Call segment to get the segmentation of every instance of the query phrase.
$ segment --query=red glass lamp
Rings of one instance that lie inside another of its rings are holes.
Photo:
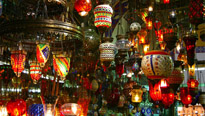
[[[92,5],[91,0],[76,0],[75,3],[74,8],[76,9],[80,16],[86,16],[92,8]]]
[[[182,103],[186,106],[187,106],[192,103],[192,96],[191,96],[188,88],[187,87],[183,87],[181,88],[180,89],[180,95]]]
[[[160,83],[156,83],[154,86],[149,80],[149,88],[150,90],[149,91],[151,99],[156,102],[157,101],[161,101],[162,99],[161,91],[160,87]]]
[[[12,116],[23,116],[26,111],[26,102],[22,99],[15,99],[17,100],[12,100],[7,103],[7,109],[8,113]]]
[[[12,51],[11,54],[11,65],[13,70],[17,77],[20,77],[21,73],[24,69],[26,57],[26,53],[27,55],[26,51],[22,50],[15,50],[17,51]]]
[[[151,17],[147,16],[149,17],[144,18],[146,19],[146,26],[148,30],[152,30],[152,27],[153,25]]]
[[[30,64],[30,75],[32,79],[34,84],[38,84],[37,83],[41,76],[42,72],[40,65],[37,61],[31,61]]]
[[[164,4],[169,4],[170,0],[163,0]]]
[[[191,78],[190,78],[187,83],[188,87],[191,88],[197,88],[199,84],[198,80]]]
[[[81,112],[81,108],[78,104],[74,103],[67,103],[61,106],[61,111],[60,112],[65,116],[75,115],[78,116]]]
[[[139,31],[137,35],[139,38],[139,44],[145,44],[146,43],[146,39],[145,39],[147,35],[147,31],[145,29],[141,29],[143,30],[140,30],[140,33]]]
[[[162,93],[162,103],[164,104],[165,108],[169,108],[172,103],[173,105],[175,97],[173,92],[171,92],[169,88],[167,88],[169,92],[167,93]]]

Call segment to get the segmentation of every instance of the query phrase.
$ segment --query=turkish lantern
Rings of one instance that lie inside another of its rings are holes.
[[[185,42],[187,53],[187,60],[189,65],[192,66],[194,64],[195,50],[195,45],[197,38],[193,36],[188,36],[188,35],[184,37],[183,40]]]
[[[198,80],[191,78],[190,78],[187,83],[187,86],[190,88],[197,88],[199,84]]]
[[[143,29],[140,31],[139,32],[137,35],[139,38],[139,44],[145,44],[146,43],[146,39],[145,39],[147,35],[147,31],[144,29]]]
[[[180,94],[181,100],[184,105],[189,106],[187,105],[192,103],[192,96],[191,96],[188,88],[187,87],[183,87],[181,88],[180,89]]]
[[[143,51],[145,55],[149,50],[150,45],[146,43],[144,44],[143,45]]]
[[[174,64],[170,55],[167,55],[169,54],[163,51],[157,51],[153,50],[155,51],[150,51],[146,53],[144,57],[142,59],[142,64],[141,62],[142,69],[144,73],[148,78],[149,79],[159,79],[166,78],[170,75],[171,75],[172,72],[174,67]]]
[[[77,103],[79,104],[77,105],[80,105],[82,112],[79,114],[82,116],[87,116],[87,113],[90,101],[91,98],[87,96],[82,98],[81,96],[79,99]]]
[[[80,16],[86,16],[92,8],[92,5],[91,0],[76,0],[75,3],[74,8],[76,9]]]
[[[174,99],[175,97],[173,92],[168,88],[165,88],[169,90],[168,91],[167,93],[162,93],[162,102],[164,105],[166,109],[170,107],[170,105],[174,103]]]
[[[203,23],[203,17],[204,9],[203,0],[190,0],[189,8],[189,12],[190,11],[188,15],[189,15],[189,19],[192,24],[197,24],[195,25],[202,23]]]
[[[38,84],[37,83],[41,76],[42,72],[41,70],[40,63],[39,63],[36,61],[31,61],[30,64],[30,75],[32,79],[34,84]]]
[[[45,65],[45,64],[49,58],[50,52],[50,48],[49,44],[38,44],[36,50],[36,55],[37,59],[40,64],[41,67],[44,67]]]
[[[81,109],[80,105],[79,105],[75,103],[67,103],[63,105],[62,104],[60,112],[65,116],[76,115],[74,116],[79,116],[80,112],[81,114]]]
[[[12,116],[23,116],[24,113],[26,113],[26,102],[22,99],[15,99],[17,100],[12,100],[7,103],[7,109],[8,113]]]
[[[132,98],[131,96],[131,101],[134,103],[139,103],[143,100],[142,99],[143,92],[140,86],[135,85],[133,88],[133,90],[131,92]]]
[[[117,64],[116,67],[116,72],[119,76],[121,79],[121,76],[124,72],[124,64]]]
[[[54,69],[61,78],[61,80],[65,80],[65,78],[69,71],[70,67],[70,58],[69,58],[62,54],[58,55],[53,55],[53,63]]]
[[[26,51],[22,50],[15,50],[17,51],[12,51],[11,54],[11,65],[13,70],[17,77],[20,77],[21,73],[24,69],[26,57],[26,53],[27,55]]]
[[[195,64],[191,65],[193,66],[188,65],[189,76],[193,77],[195,74]]]
[[[156,102],[157,101],[161,101],[162,99],[160,85],[160,83],[152,84],[149,80],[149,91],[151,99]]]
[[[0,106],[0,116],[8,116],[8,113],[6,107],[2,106]]]
[[[112,7],[109,6],[109,4],[101,4],[103,5],[99,5],[95,7],[94,12],[95,19],[94,23],[95,25],[100,31],[102,33],[108,28],[112,25],[112,21],[111,16],[112,18],[113,11]]]

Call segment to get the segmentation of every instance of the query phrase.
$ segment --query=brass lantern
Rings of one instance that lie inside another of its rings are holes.
[[[133,90],[131,92],[132,98],[131,96],[131,101],[134,103],[140,103],[142,100],[143,90],[142,92],[141,86],[137,85],[136,84],[133,88]]]

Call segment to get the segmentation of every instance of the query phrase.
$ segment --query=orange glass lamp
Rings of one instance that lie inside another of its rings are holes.
[[[193,77],[195,74],[195,64],[191,65],[193,66],[188,65],[189,75],[189,76]]]
[[[146,39],[147,33],[148,32],[144,29],[143,28],[140,32],[139,31],[137,35],[139,38],[139,44],[145,44],[146,42],[145,37]]]
[[[76,116],[80,116],[81,110],[81,109],[80,105],[79,105],[75,103],[67,103],[61,106],[61,111],[60,112],[65,116],[72,116],[72,115]]]
[[[134,86],[132,91],[131,92],[132,97],[131,100],[133,103],[140,103],[142,100],[143,91],[142,91],[141,87],[136,85],[137,86]]]
[[[146,26],[148,30],[152,30],[153,25],[151,17],[147,16],[149,17],[144,18],[146,19]]]
[[[22,99],[15,99],[17,100],[12,100],[7,103],[7,110],[10,115],[11,116],[23,116],[25,114],[26,110],[26,102]]]
[[[27,55],[26,51],[22,50],[15,50],[17,51],[12,51],[11,54],[11,65],[13,70],[17,77],[20,77],[21,73],[24,69],[26,57],[26,53]]]
[[[143,51],[145,55],[149,50],[150,45],[148,44],[143,44]]]
[[[156,102],[159,101],[163,100],[162,99],[161,91],[160,87],[160,83],[152,84],[149,80],[149,91],[151,99]]]
[[[165,42],[161,42],[160,44],[160,48],[161,50],[165,50],[166,46],[166,43]]]
[[[74,7],[81,17],[82,16],[86,16],[92,8],[92,5],[91,0],[76,0],[75,3]]]
[[[48,43],[46,44],[38,44],[36,50],[36,55],[37,59],[40,64],[41,67],[44,67],[45,65],[45,64],[49,58],[50,52],[50,47]]]

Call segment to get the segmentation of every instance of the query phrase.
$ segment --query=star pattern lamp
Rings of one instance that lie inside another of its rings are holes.
[[[36,55],[37,59],[40,64],[41,67],[44,67],[45,65],[45,64],[49,58],[50,52],[50,48],[49,44],[38,44],[36,50]]]
[[[30,75],[32,79],[34,84],[38,84],[37,83],[41,76],[42,72],[40,65],[41,64],[36,61],[31,61],[30,64]]]

